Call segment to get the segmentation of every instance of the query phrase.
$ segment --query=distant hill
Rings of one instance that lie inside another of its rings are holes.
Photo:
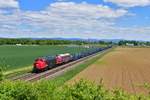
[[[75,38],[31,38],[34,40],[64,40],[77,41],[85,41],[96,42],[100,41],[111,42],[117,43],[122,40],[124,39],[89,39]]]

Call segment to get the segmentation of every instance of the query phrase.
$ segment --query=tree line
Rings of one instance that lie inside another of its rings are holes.
[[[118,42],[118,45],[121,46],[150,46],[150,42],[146,41],[148,42],[140,41],[134,41],[126,40],[122,40]]]
[[[105,45],[110,44],[110,42],[98,41],[92,41],[94,42],[89,41],[77,40],[72,41],[70,40],[41,40],[27,39],[12,39],[8,38],[10,39],[6,38],[0,38],[0,45],[14,45],[18,44],[25,45],[60,45],[65,44],[63,45],[68,44],[74,44],[78,45],[87,44],[104,44]]]
[[[0,45],[14,45],[18,44],[25,45],[66,45],[73,44],[80,45],[84,44],[82,45],[87,44],[97,44],[108,45],[112,45],[127,46],[129,45],[132,46],[130,45],[135,46],[150,46],[150,42],[146,41],[148,42],[141,41],[137,41],[125,40],[121,40],[117,43],[104,41],[99,40],[101,41],[90,41],[86,40],[88,41],[84,40],[52,40],[44,39],[42,40],[38,39],[40,40],[36,39],[26,39],[28,38],[24,39],[20,39],[8,38],[0,38]]]

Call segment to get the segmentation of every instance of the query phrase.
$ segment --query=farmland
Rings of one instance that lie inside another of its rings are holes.
[[[41,56],[54,55],[62,53],[66,53],[66,52],[70,53],[74,53],[86,50],[86,48],[77,46],[78,47],[74,46],[0,46],[0,67],[3,67],[4,72],[5,71],[9,71],[14,69],[23,68],[28,67],[26,66],[31,66],[33,62],[35,59],[36,58]]]
[[[117,88],[121,88],[131,93],[136,93],[134,94],[141,93],[147,93],[147,90],[141,86],[145,83],[150,83],[150,61],[149,63],[150,57],[150,48],[116,48],[115,50],[107,54],[102,58],[98,60],[93,64],[81,72],[72,79],[69,81],[72,82],[77,81],[83,78],[89,80],[94,81],[97,83],[99,83],[102,78],[104,84],[106,88],[110,89]]]
[[[51,80],[44,80],[36,82],[30,83],[31,82],[17,81],[13,81],[3,80],[0,85],[0,99],[5,100],[23,100],[21,99],[35,100],[74,100],[78,99],[83,100],[149,100],[150,96],[150,95],[140,95],[130,94],[121,90],[115,89],[110,90],[112,91],[107,90],[101,83],[97,85],[97,84],[88,81],[82,80],[79,81],[79,82],[72,85],[73,84],[63,84],[70,79],[75,75],[85,68],[89,66],[93,66],[93,64],[105,64],[103,63],[99,63],[98,59],[99,60],[103,56],[105,57],[103,59],[109,55],[110,53],[108,55],[104,56],[105,54],[106,54],[110,51],[98,55],[89,61],[85,61],[83,64],[76,66],[78,67],[74,69],[67,72],[63,75]],[[91,73],[88,73],[92,76],[93,76],[94,73],[91,75]]]

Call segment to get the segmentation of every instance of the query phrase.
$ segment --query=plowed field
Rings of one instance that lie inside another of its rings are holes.
[[[121,88],[131,93],[147,93],[147,89],[146,91],[143,87],[139,86],[143,84],[146,82],[146,83],[150,83],[150,48],[116,48],[115,50],[107,54],[92,65],[87,68],[74,77],[71,81],[77,81],[82,78],[83,79],[87,79],[93,81],[94,81],[97,83],[99,83],[102,78],[103,80],[103,82],[106,87],[110,89],[115,88]]]

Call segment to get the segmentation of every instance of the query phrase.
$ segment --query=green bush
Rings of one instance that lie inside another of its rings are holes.
[[[37,92],[35,88],[34,88],[32,84],[23,82],[16,82],[4,81],[6,82],[2,82],[0,85],[0,96],[1,100],[37,100]]]
[[[0,100],[150,100],[150,98],[149,96],[145,96],[129,94],[125,92],[122,90],[118,89],[110,91],[105,89],[102,84],[98,85],[94,84],[94,83],[83,80],[81,80],[81,81],[72,85],[67,85],[57,86],[57,83],[49,81],[42,81],[34,83],[23,82],[19,81],[16,82],[6,81],[1,82],[0,87]]]
[[[4,79],[2,67],[0,67],[0,81],[2,81]]]
[[[57,89],[57,91],[55,96],[55,100],[150,100],[150,97],[149,96],[137,95],[129,94],[126,92],[120,89],[116,89],[111,91],[112,90],[108,90],[104,88],[103,84],[97,85],[91,82],[86,81],[84,80],[79,80],[81,81],[73,85],[69,86],[62,86],[61,88]]]

